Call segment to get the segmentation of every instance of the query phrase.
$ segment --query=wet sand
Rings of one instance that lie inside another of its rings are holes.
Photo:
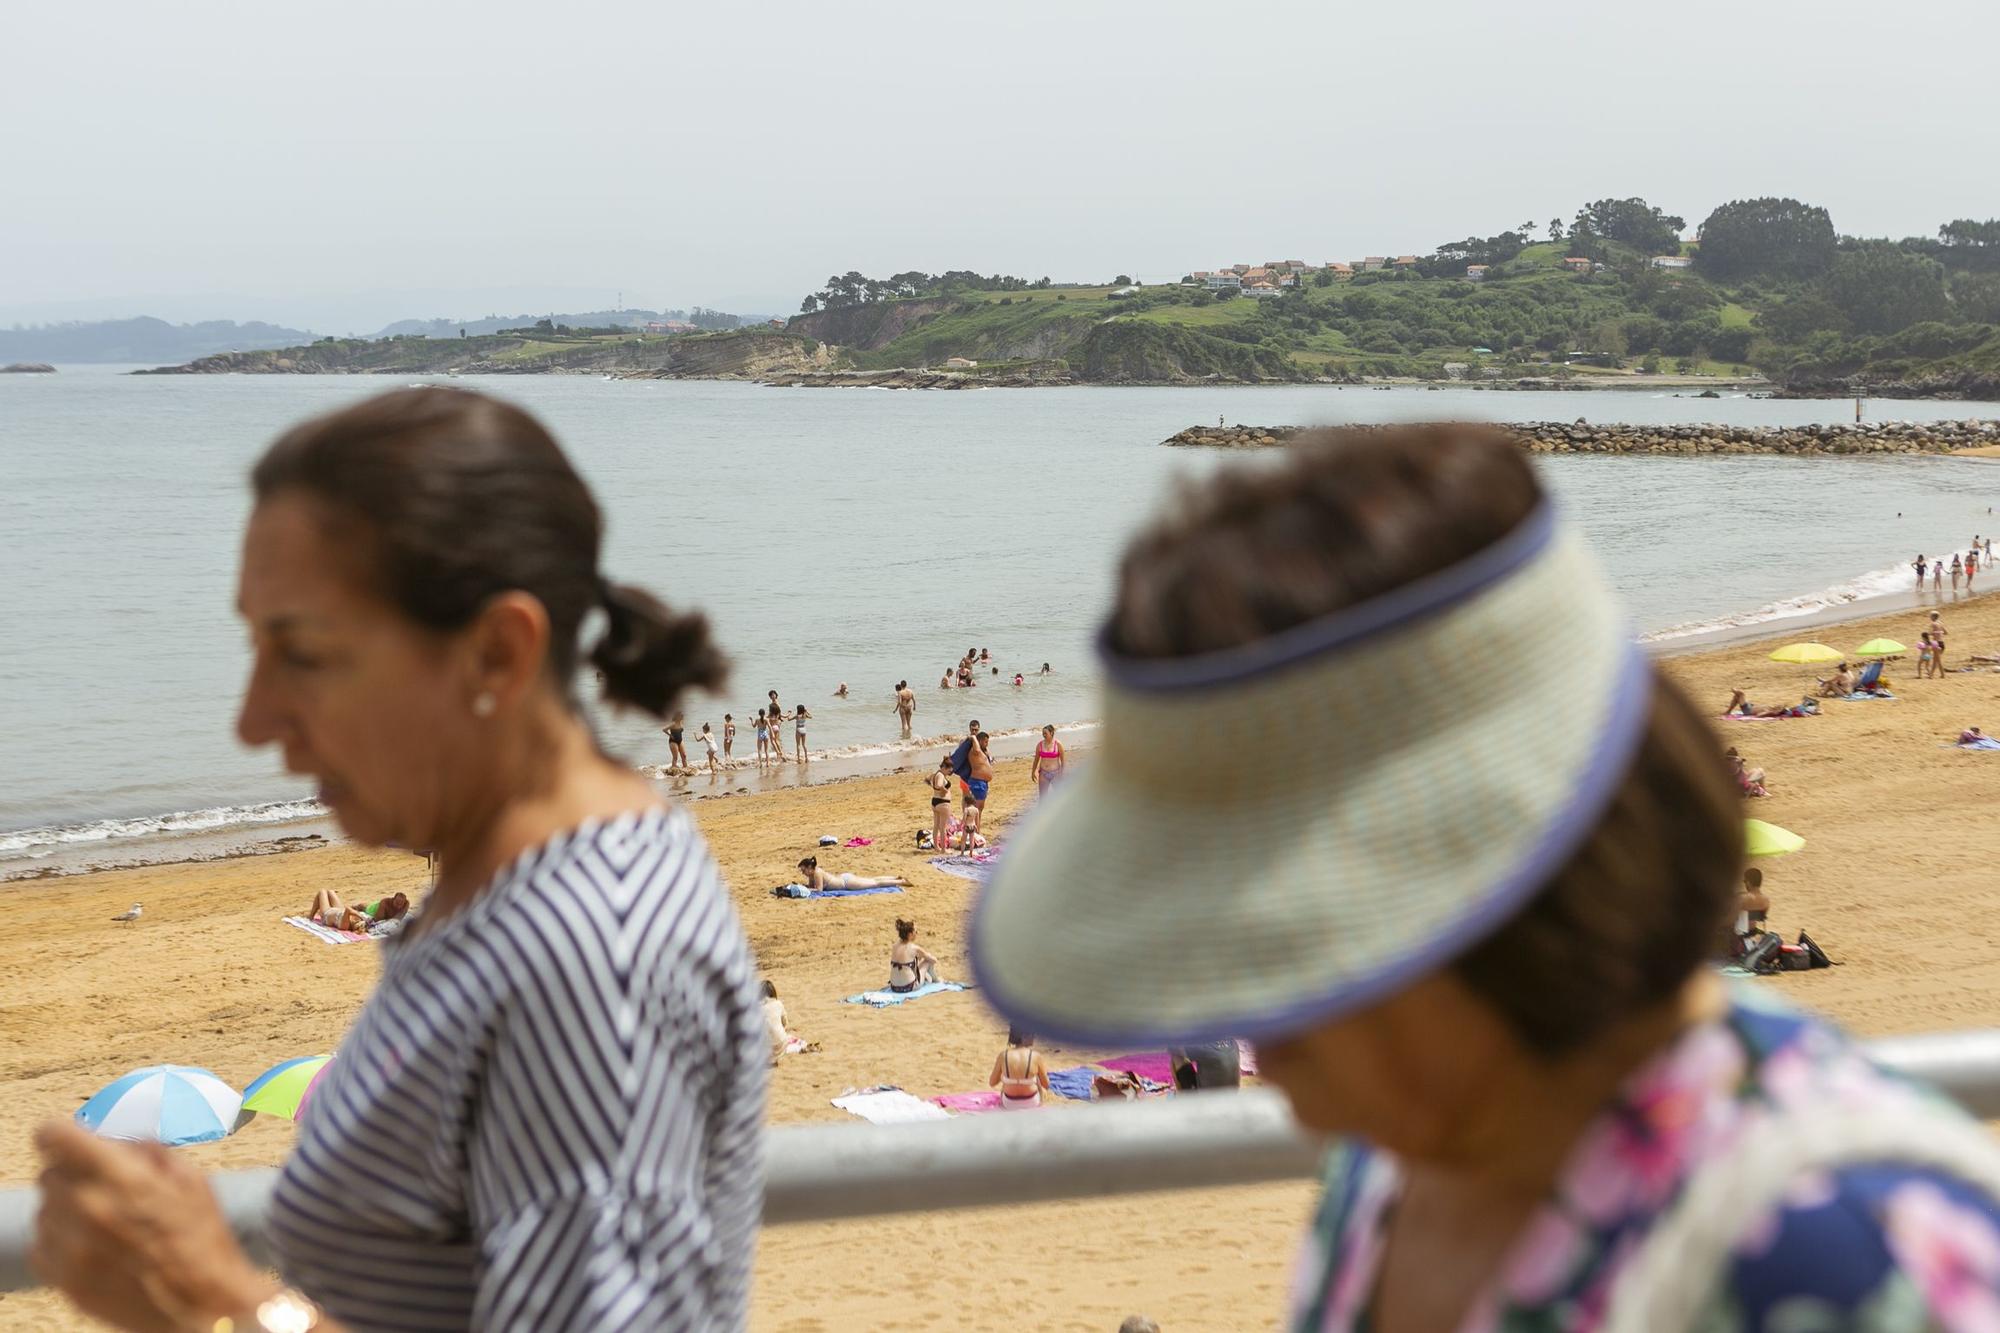
[[[329,946],[278,922],[327,884],[353,896],[422,886],[422,863],[408,856],[327,845],[292,853],[91,874],[7,886],[8,929],[0,956],[0,1184],[26,1184],[35,1168],[27,1137],[39,1118],[70,1113],[96,1088],[137,1065],[175,1061],[209,1067],[238,1088],[279,1059],[332,1049],[376,976],[375,945]],[[2000,839],[1991,811],[2000,790],[2000,756],[1939,748],[1965,725],[2000,728],[2000,674],[1986,671],[1919,682],[1911,660],[1888,665],[1895,701],[1827,703],[1817,719],[1715,723],[1719,734],[1769,773],[1772,793],[1749,812],[1804,835],[1806,850],[1765,864],[1774,928],[1810,931],[1841,966],[1760,981],[1869,1035],[2000,1023],[2000,942],[1983,928],[2000,903],[1992,865]],[[768,1229],[760,1242],[752,1327],[788,1331],[950,1327],[1111,1330],[1127,1312],[1149,1312],[1169,1330],[1273,1328],[1280,1318],[1294,1239],[1315,1191],[1304,1183],[1073,1204],[1003,1208]],[[787,1059],[773,1074],[772,1121],[844,1120],[827,1101],[850,1087],[892,1082],[923,1095],[979,1088],[1003,1037],[1001,1026],[969,992],[876,1013],[839,1000],[882,980],[895,916],[913,916],[950,975],[963,975],[963,921],[976,886],[933,870],[910,845],[929,817],[920,771],[711,801],[692,806],[725,869],[754,947],[801,1033],[822,1043],[821,1053]],[[1768,662],[1771,640],[1667,658],[1662,669],[1716,715],[1736,684],[1760,701],[1795,701],[1816,671]],[[874,846],[825,857],[832,869],[914,876],[907,894],[826,902],[779,901],[767,893],[822,834],[873,837]],[[276,1164],[286,1151],[291,1125],[261,1117],[229,1140],[185,1150],[207,1167]],[[1782,641],[1810,636],[1844,649],[1881,634],[1913,645],[1925,614],[1904,611],[1841,626],[1781,626]],[[2000,647],[2000,597],[1946,608],[1953,662]],[[83,1328],[44,1294],[0,1297],[0,1329]],[[1003,763],[990,811],[1003,824],[1025,808],[1025,764]],[[147,911],[136,927],[107,921],[137,899]]]

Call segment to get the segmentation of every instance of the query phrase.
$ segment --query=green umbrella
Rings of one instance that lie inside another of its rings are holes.
[[[1855,649],[1853,655],[1865,657],[1885,657],[1907,652],[1906,646],[1889,638],[1875,638]]]
[[[295,1120],[302,1100],[309,1087],[332,1056],[321,1055],[296,1058],[283,1062],[262,1074],[246,1088],[241,1108],[247,1112],[260,1112]]]
[[[1838,650],[1823,644],[1815,643],[1796,643],[1782,647],[1770,654],[1770,660],[1796,664],[1811,664],[1840,661],[1844,655]]]
[[[1778,826],[1756,819],[1745,819],[1746,850],[1750,856],[1774,856],[1787,854],[1800,850],[1806,845],[1804,838]]]

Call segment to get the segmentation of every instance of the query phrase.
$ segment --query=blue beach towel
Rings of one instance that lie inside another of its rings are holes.
[[[1979,741],[1951,744],[1947,744],[1939,748],[1951,748],[1967,750],[1988,751],[2000,750],[2000,739],[1989,737],[1982,737]]]
[[[863,1004],[877,1008],[898,1005],[936,993],[961,991],[967,988],[963,984],[951,982],[933,982],[924,984],[909,992],[899,993],[885,989],[869,991],[846,998],[845,1003]]]
[[[1051,1090],[1068,1099],[1087,1101],[1091,1099],[1092,1082],[1097,1072],[1086,1065],[1049,1072],[1049,1083]]]
[[[1849,701],[1863,701],[1873,699],[1894,699],[1894,695],[1886,691],[1860,691],[1842,697]]]

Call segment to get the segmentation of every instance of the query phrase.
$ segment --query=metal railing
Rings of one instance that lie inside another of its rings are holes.
[[[1299,1130],[1281,1096],[1264,1088],[1183,1096],[1154,1102],[1099,1104],[1057,1114],[998,1114],[893,1126],[818,1124],[776,1127],[767,1133],[764,1223],[774,1225],[845,1217],[1038,1202],[1299,1179],[1316,1175],[1324,1146]],[[2000,1030],[1970,1030],[1871,1042],[1868,1053],[1886,1066],[1933,1084],[1983,1119],[2000,1118]],[[276,1170],[217,1172],[210,1180],[233,1229],[256,1259],[269,1261],[262,1244],[263,1217]],[[24,1263],[37,1205],[36,1190],[0,1191],[0,1292],[36,1286]]]

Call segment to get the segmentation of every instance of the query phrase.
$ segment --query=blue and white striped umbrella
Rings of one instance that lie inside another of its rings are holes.
[[[228,1136],[237,1124],[242,1096],[210,1072],[199,1068],[165,1065],[136,1069],[100,1090],[76,1114],[77,1123],[107,1138],[158,1142],[173,1146],[217,1140]]]

